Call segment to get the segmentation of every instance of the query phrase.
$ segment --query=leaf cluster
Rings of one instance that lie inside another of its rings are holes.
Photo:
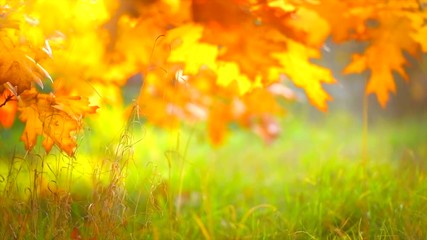
[[[16,110],[22,113],[19,119],[27,123],[22,139],[30,150],[33,146],[37,135],[44,135],[44,147],[49,151],[54,144],[71,155],[75,146],[74,134],[81,128],[81,118],[95,110],[90,105],[123,104],[121,88],[133,81],[138,82],[139,93],[134,102],[140,106],[140,114],[154,124],[164,127],[177,127],[181,121],[206,121],[212,143],[218,144],[225,140],[230,122],[250,129],[269,141],[279,135],[279,128],[274,119],[285,112],[279,101],[297,98],[287,86],[289,81],[303,90],[311,103],[322,111],[326,111],[332,96],[324,90],[323,85],[337,83],[329,69],[312,62],[322,57],[322,50],[329,36],[336,43],[355,41],[364,42],[367,46],[363,52],[353,54],[351,61],[343,71],[347,74],[370,71],[365,93],[376,95],[380,104],[385,107],[389,99],[389,94],[396,91],[393,71],[409,81],[405,66],[407,62],[406,53],[416,57],[427,50],[426,2],[422,0],[372,0],[352,1],[348,0],[288,1],[266,0],[222,0],[202,1],[198,0],[152,1],[54,1],[32,0],[23,4],[19,1],[1,4],[0,29],[0,90],[4,104],[0,107],[1,124],[6,127],[12,126]],[[51,93],[36,92],[35,86],[43,87],[50,76],[54,76]]]

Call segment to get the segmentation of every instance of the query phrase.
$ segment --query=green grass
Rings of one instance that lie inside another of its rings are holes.
[[[368,161],[362,162],[362,124],[345,114],[336,114],[316,122],[303,120],[289,115],[282,123],[283,134],[279,140],[268,146],[251,133],[234,129],[225,146],[211,148],[201,126],[188,126],[176,131],[167,132],[133,121],[128,129],[117,119],[109,122],[104,119],[116,115],[108,111],[95,120],[106,124],[93,124],[82,136],[76,158],[69,158],[57,152],[46,156],[40,148],[26,155],[16,150],[4,148],[0,170],[0,239],[77,239],[78,234],[84,239],[379,239],[427,239],[427,128],[424,121],[409,119],[397,121],[378,121],[370,126],[366,140]]]

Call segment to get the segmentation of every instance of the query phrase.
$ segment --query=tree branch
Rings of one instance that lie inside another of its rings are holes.
[[[4,101],[0,106],[0,108],[6,105],[7,103],[8,102],[14,100],[13,97],[15,96],[11,94],[7,96]]]

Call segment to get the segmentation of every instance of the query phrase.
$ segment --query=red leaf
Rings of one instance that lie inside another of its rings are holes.
[[[70,235],[71,240],[82,240],[82,237],[78,228],[76,227],[74,227]]]

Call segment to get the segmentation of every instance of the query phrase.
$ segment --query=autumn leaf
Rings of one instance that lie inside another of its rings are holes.
[[[330,84],[335,83],[335,81],[330,70],[314,64],[310,62],[310,59],[320,57],[319,50],[307,47],[302,44],[289,40],[288,43],[288,48],[287,52],[274,54],[275,56],[282,64],[281,68],[272,69],[272,74],[279,76],[282,72],[287,75],[291,81],[295,83],[295,85],[304,89],[311,103],[321,110],[326,111],[327,109],[327,102],[333,99],[322,87],[322,83]]]
[[[373,46],[368,49],[363,56],[357,54],[353,55],[352,63],[345,68],[344,73],[360,73],[368,68],[371,70],[368,84],[366,90],[367,93],[375,93],[381,106],[385,106],[389,98],[389,92],[395,93],[396,89],[392,72],[394,69],[398,70],[401,75],[404,79],[408,79],[406,72],[402,69],[401,65],[405,63],[402,52],[394,46],[386,44],[388,45],[383,45]],[[386,61],[382,56],[386,55],[388,56]]]
[[[167,37],[167,41],[171,42],[172,51],[168,58],[168,61],[178,63],[185,63],[185,67],[184,69],[187,74],[197,74],[202,66],[211,69],[216,69],[216,60],[218,52],[218,48],[214,45],[203,43],[199,40],[203,37],[203,27],[199,25],[190,24],[188,25],[184,25],[174,29],[168,32]]]
[[[193,11],[194,21],[204,27],[201,32],[202,36],[199,42],[213,46],[215,50],[214,54],[204,53],[205,58],[217,60],[212,64],[205,65],[215,71],[222,72],[232,70],[234,74],[234,80],[243,79],[240,84],[249,85],[245,81],[254,82],[260,78],[267,78],[267,68],[261,68],[261,66],[273,66],[279,63],[272,55],[273,52],[283,51],[286,47],[284,43],[285,37],[276,29],[262,23],[257,22],[257,16],[251,12],[250,4],[245,1],[225,1],[218,0],[214,1],[193,1]],[[219,76],[218,83],[224,83],[223,77]],[[245,89],[240,88],[240,95],[250,89]],[[218,12],[212,12],[212,8],[218,9]],[[197,54],[202,54],[199,50]],[[218,75],[223,75],[219,72]]]
[[[42,80],[46,78],[51,79],[47,71],[43,68],[31,58],[25,54],[18,48],[14,47],[10,40],[0,34],[0,55],[2,56],[0,59],[0,92],[3,92],[6,88],[13,92],[14,94],[19,95],[24,91],[30,89],[32,82],[36,83],[41,87],[43,87],[43,83]]]
[[[3,127],[8,128],[12,127],[12,126],[14,122],[17,109],[17,104],[15,96],[9,90],[5,90],[0,97],[0,123]]]
[[[426,24],[422,27],[415,33],[413,35],[414,40],[419,43],[421,47],[423,52],[427,52],[427,24]]]
[[[207,119],[208,133],[209,137],[213,145],[216,146],[220,145],[225,139],[227,135],[228,131],[228,122],[232,119],[230,106],[224,103],[218,102],[217,104],[213,105],[209,112],[208,121]]]
[[[367,47],[362,51],[353,54],[350,64],[343,70],[346,74],[370,71],[366,92],[376,94],[381,105],[385,106],[391,93],[397,91],[393,72],[408,80],[406,54],[417,57],[420,52],[426,52],[426,11],[421,0],[365,0],[361,1],[341,0],[301,1],[252,0],[120,1],[48,1],[36,0],[23,3],[15,1],[0,9],[0,92],[7,90],[14,94],[18,103],[19,118],[27,123],[22,138],[28,150],[35,146],[38,135],[43,136],[43,146],[48,151],[55,145],[69,154],[74,153],[76,133],[81,129],[83,118],[94,111],[87,99],[100,104],[122,105],[122,88],[134,76],[141,76],[140,95],[136,97],[143,116],[151,123],[165,128],[178,127],[182,121],[207,121],[209,134],[214,144],[219,144],[227,137],[229,124],[235,124],[255,132],[269,142],[278,134],[275,118],[285,111],[277,98],[292,98],[293,93],[280,82],[284,79],[288,79],[305,91],[310,103],[325,112],[332,97],[324,90],[323,85],[336,83],[330,70],[315,63],[321,60],[325,42],[329,37],[336,43],[359,41]],[[42,87],[45,79],[51,78],[47,72],[56,77],[51,89],[54,94],[37,93],[33,89],[34,83]],[[6,106],[13,107],[13,103],[9,101],[1,110],[2,124],[12,125],[13,111],[5,113]]]
[[[203,23],[211,27],[233,27],[240,26],[242,22],[248,21],[251,17],[248,11],[244,10],[246,6],[245,1],[239,0],[232,0],[228,1],[220,0],[192,0],[192,11],[194,22],[199,23]]]
[[[367,27],[366,24],[366,20],[369,19],[375,10],[375,6],[382,1],[372,0],[362,1],[340,0],[323,0],[321,1],[307,1],[302,5],[306,8],[314,10],[321,18],[328,22],[333,40],[337,42],[343,42],[352,39],[359,39],[365,32]]]
[[[79,97],[56,97],[52,94],[40,94],[33,89],[30,91],[26,91],[20,96],[19,105],[20,114],[19,119],[26,123],[21,139],[25,144],[26,149],[30,150],[35,146],[38,134],[44,137],[42,144],[46,152],[50,152],[53,146],[56,145],[70,156],[74,154],[76,147],[76,134],[82,129],[82,120],[85,115],[95,112],[97,107],[91,107],[86,99]]]
[[[238,95],[242,95],[246,93],[250,90],[252,85],[250,80],[247,76],[242,73],[238,65],[234,62],[220,62],[216,72],[217,74],[217,84],[220,86],[225,87],[229,86],[232,82],[236,82],[238,87]]]
[[[384,12],[377,13],[378,27],[370,28],[366,30],[367,37],[371,39],[372,43],[367,48],[363,54],[354,54],[351,63],[344,69],[344,73],[360,73],[366,70],[370,69],[370,75],[366,90],[366,94],[375,93],[381,106],[385,107],[388,101],[390,92],[395,93],[396,89],[393,72],[397,72],[404,80],[408,81],[409,77],[404,68],[406,64],[407,60],[403,53],[406,52],[415,55],[417,51],[418,45],[411,36],[410,34],[401,34],[404,32],[413,32],[413,27],[414,21],[418,22],[421,20],[417,16],[407,15],[400,12]]]
[[[77,227],[74,227],[70,234],[70,236],[71,240],[81,240],[83,239],[79,230]]]
[[[332,99],[322,88],[322,83],[333,83],[334,81],[329,71],[310,62],[310,58],[319,58],[321,53],[315,48],[322,45],[329,31],[327,23],[314,12],[308,9],[289,10],[276,5],[264,4],[263,8],[280,15],[267,14],[263,15],[259,8],[253,8],[248,1],[217,1],[193,1],[192,9],[194,22],[178,26],[168,31],[164,42],[170,42],[170,53],[166,63],[162,66],[165,76],[149,73],[144,82],[145,91],[141,91],[139,102],[146,117],[152,122],[163,126],[178,119],[188,120],[196,112],[202,117],[207,109],[208,131],[213,144],[220,144],[227,134],[228,123],[235,122],[246,128],[263,128],[263,135],[267,140],[278,133],[267,133],[267,126],[275,126],[271,116],[281,112],[272,93],[267,91],[262,95],[264,102],[242,100],[240,105],[246,110],[236,116],[233,106],[225,103],[232,103],[236,97],[249,100],[251,96],[258,96],[259,91],[272,83],[279,82],[280,73],[285,73],[307,92],[311,101],[322,110],[326,110],[326,101]],[[183,72],[191,77],[184,90],[188,93],[181,94],[183,89],[170,84],[169,76],[182,67]],[[188,113],[188,106],[197,106],[198,110]],[[270,116],[261,121],[253,121],[261,115]],[[274,106],[261,111],[265,106]],[[213,13],[212,8],[219,11]],[[205,75],[208,71],[213,74]],[[310,30],[317,27],[317,31]],[[198,98],[187,97],[192,95]],[[306,48],[305,44],[312,46]],[[201,101],[196,98],[205,99]]]
[[[257,18],[259,25],[267,26],[278,31],[286,37],[311,47],[317,47],[322,46],[330,31],[330,27],[327,21],[320,16],[317,12],[309,8],[304,8],[290,2],[282,1],[270,1],[260,0],[251,10]],[[267,37],[271,37],[271,34],[266,34]]]

